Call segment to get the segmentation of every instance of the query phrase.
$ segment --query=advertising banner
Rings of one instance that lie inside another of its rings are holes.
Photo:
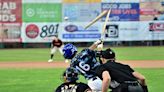
[[[63,0],[22,0],[23,3],[62,3]]]
[[[24,42],[51,42],[54,36],[58,36],[62,41],[67,42],[91,42],[95,41],[100,38],[101,38],[102,27],[104,23],[102,22],[98,22],[92,26],[85,30],[84,28],[88,22],[71,22],[59,23],[55,22],[53,23],[23,23],[22,31],[21,35],[23,43]],[[160,21],[155,21],[157,22],[151,21],[147,22],[145,21],[143,22],[108,22],[106,27],[105,40],[106,41],[133,41],[152,40],[163,40],[164,38],[164,22]]]
[[[91,42],[96,40],[100,38],[101,36],[101,31],[100,31],[102,28],[102,23],[97,22],[99,23],[97,23],[85,30],[84,27],[85,27],[87,23],[86,22],[80,23],[82,22],[72,22],[74,23],[70,22],[66,22],[68,23],[63,23],[62,30],[60,34],[60,37],[63,41],[68,42]]]
[[[100,3],[102,1],[100,0],[63,0],[63,3]]]
[[[106,37],[105,41],[134,41],[151,40],[160,40],[164,39],[164,22],[158,22],[148,21],[150,22],[146,21],[148,22],[117,22],[107,23],[107,26]]]
[[[5,23],[2,23],[4,24],[0,24],[0,42],[21,42],[22,41],[21,38],[21,25],[12,23],[7,23],[9,24]]]
[[[140,2],[160,2],[164,1],[164,0],[140,0]]]
[[[102,0],[102,2],[111,3],[111,2],[114,3],[139,3],[141,1],[139,0]]]
[[[21,9],[22,5],[22,1],[21,3],[22,0],[1,0],[0,5],[0,22],[3,23],[21,23],[22,21],[22,7]]]
[[[24,3],[23,6],[23,21],[26,22],[61,22],[62,16],[62,7],[61,3]]]
[[[106,31],[107,29],[105,36],[106,36],[105,41],[126,41],[137,40],[141,39],[138,37],[141,36],[142,32],[141,34],[139,30],[139,24],[140,26],[139,22],[110,22],[112,23],[107,23]]]
[[[163,2],[159,2],[155,1],[157,2],[141,2],[140,5],[140,19],[141,21],[145,21],[160,20],[164,20],[164,4],[161,3]]]
[[[92,20],[97,16],[100,14],[101,10],[101,4],[99,3],[90,4],[82,3],[74,3],[72,4],[63,4],[63,17],[66,17],[66,15],[69,19],[69,21],[74,22],[88,22]]]
[[[102,10],[107,10],[112,9],[110,16],[110,20],[113,21],[139,21],[139,3],[102,3],[102,8],[101,6]],[[105,17],[102,19],[105,20]]]
[[[157,22],[149,22],[149,30],[151,34],[152,40],[163,40],[164,38],[164,22],[163,21],[159,21]]]
[[[29,42],[51,42],[54,37],[59,35],[59,31],[61,31],[60,27],[61,25],[60,23],[54,22],[55,23],[51,22],[53,23],[23,23],[22,28],[23,32],[22,30],[22,36],[21,34],[23,42],[26,42],[24,43]]]

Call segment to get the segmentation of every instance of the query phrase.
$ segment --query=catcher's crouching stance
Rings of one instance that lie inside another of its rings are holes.
[[[65,83],[61,84],[56,90],[55,92],[91,92],[91,90],[88,85],[80,82],[80,83],[75,82],[78,80],[78,73],[76,69],[72,67],[68,67],[70,68],[67,68],[63,75],[63,76],[65,79]]]

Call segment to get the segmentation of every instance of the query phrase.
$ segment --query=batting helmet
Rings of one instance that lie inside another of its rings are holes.
[[[70,82],[76,82],[77,79],[78,81],[78,72],[75,68],[71,67],[70,67],[66,69],[65,74],[66,80]]]
[[[72,59],[75,55],[77,51],[77,48],[72,44],[69,43],[65,45],[63,49],[63,54],[64,52],[63,56],[64,54],[64,58],[68,59]]]
[[[106,50],[101,52],[102,57],[106,59],[111,59],[115,58],[115,52],[111,49],[110,48],[106,49]]]

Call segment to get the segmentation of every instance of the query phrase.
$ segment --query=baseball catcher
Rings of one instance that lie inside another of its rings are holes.
[[[76,69],[72,67],[68,67],[70,68],[67,68],[63,75],[64,80],[65,78],[65,83],[61,84],[56,90],[55,92],[91,92],[91,90],[88,85],[80,82],[81,83],[76,82],[78,79],[78,73]]]

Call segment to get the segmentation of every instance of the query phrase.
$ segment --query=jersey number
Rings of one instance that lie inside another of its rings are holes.
[[[90,70],[90,66],[89,65],[84,63],[85,62],[80,62],[78,67],[77,65],[76,67],[80,72],[84,73]]]
[[[77,88],[77,86],[75,85],[68,85],[70,86],[64,85],[66,86],[62,87],[61,92],[76,92]]]

